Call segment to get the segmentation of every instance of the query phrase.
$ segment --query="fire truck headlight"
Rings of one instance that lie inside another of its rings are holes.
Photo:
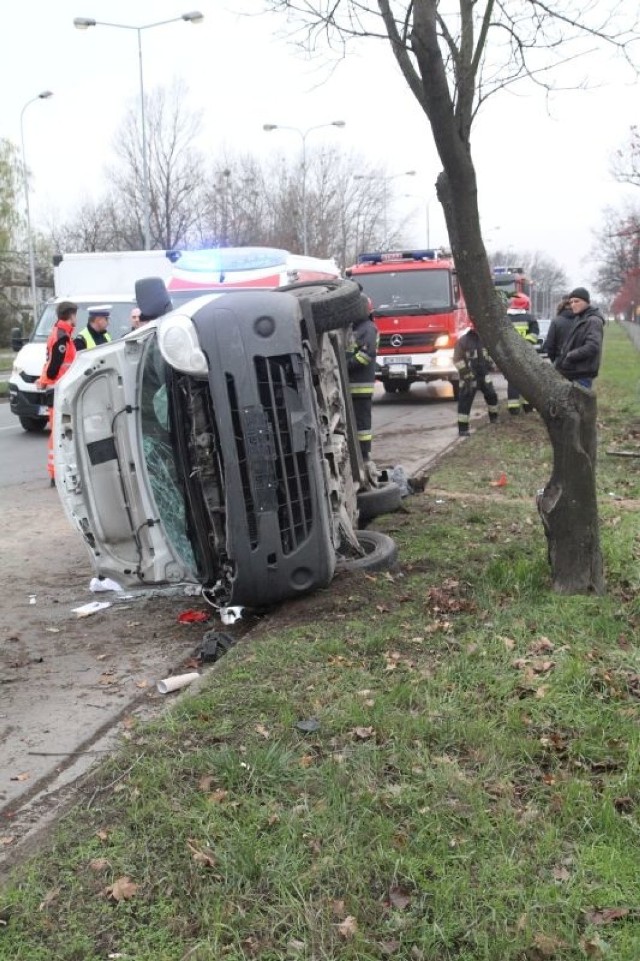
[[[434,345],[437,348],[443,348],[449,346],[450,341],[449,340],[449,336],[446,334],[440,336],[435,340]]]
[[[174,314],[158,324],[158,341],[160,350],[166,362],[175,369],[191,374],[204,374],[208,369],[208,364],[206,356],[200,348],[196,329],[191,319],[187,316]]]

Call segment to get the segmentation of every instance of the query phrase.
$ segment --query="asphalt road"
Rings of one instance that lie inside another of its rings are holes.
[[[23,430],[16,416],[12,414],[8,402],[1,402],[0,407],[0,488],[23,483],[41,477],[46,483],[47,433],[31,433]]]

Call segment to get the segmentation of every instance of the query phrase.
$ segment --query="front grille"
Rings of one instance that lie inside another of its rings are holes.
[[[45,392],[30,392],[26,391],[22,393],[23,398],[31,405],[37,406],[45,404]]]
[[[245,420],[249,427],[249,437],[245,439],[246,452],[251,462],[255,489],[265,505],[277,510],[282,550],[285,555],[289,554],[308,538],[313,526],[313,507],[304,429],[301,423],[304,411],[299,394],[299,373],[295,357],[285,355],[278,357],[255,357],[255,366],[261,407]],[[292,425],[298,414],[296,435]]]
[[[379,349],[394,350],[400,353],[406,352],[410,348],[416,348],[424,350],[435,350],[434,346],[436,339],[442,335],[442,331],[435,331],[433,332],[420,332],[402,333],[402,344],[399,346],[392,346],[390,342],[392,336],[397,336],[397,332],[389,333],[384,333],[380,335]]]

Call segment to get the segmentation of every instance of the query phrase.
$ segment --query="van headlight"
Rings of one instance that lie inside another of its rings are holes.
[[[173,314],[158,323],[158,341],[160,350],[165,361],[172,367],[183,372],[196,375],[208,372],[208,364],[207,359],[200,347],[195,326],[188,316],[177,314]]]

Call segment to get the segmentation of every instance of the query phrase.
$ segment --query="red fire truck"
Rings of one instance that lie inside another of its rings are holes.
[[[493,266],[493,279],[495,288],[504,296],[505,301],[515,294],[526,294],[530,299],[532,294],[531,288],[532,286],[531,281],[527,278],[523,268],[516,266]]]
[[[413,383],[446,379],[452,383],[455,398],[458,392],[458,372],[453,363],[453,349],[459,336],[470,324],[452,258],[442,250],[421,249],[364,253],[359,256],[357,264],[346,270],[346,275],[359,283],[374,305],[374,318],[380,334],[377,377],[387,392],[407,391]]]

